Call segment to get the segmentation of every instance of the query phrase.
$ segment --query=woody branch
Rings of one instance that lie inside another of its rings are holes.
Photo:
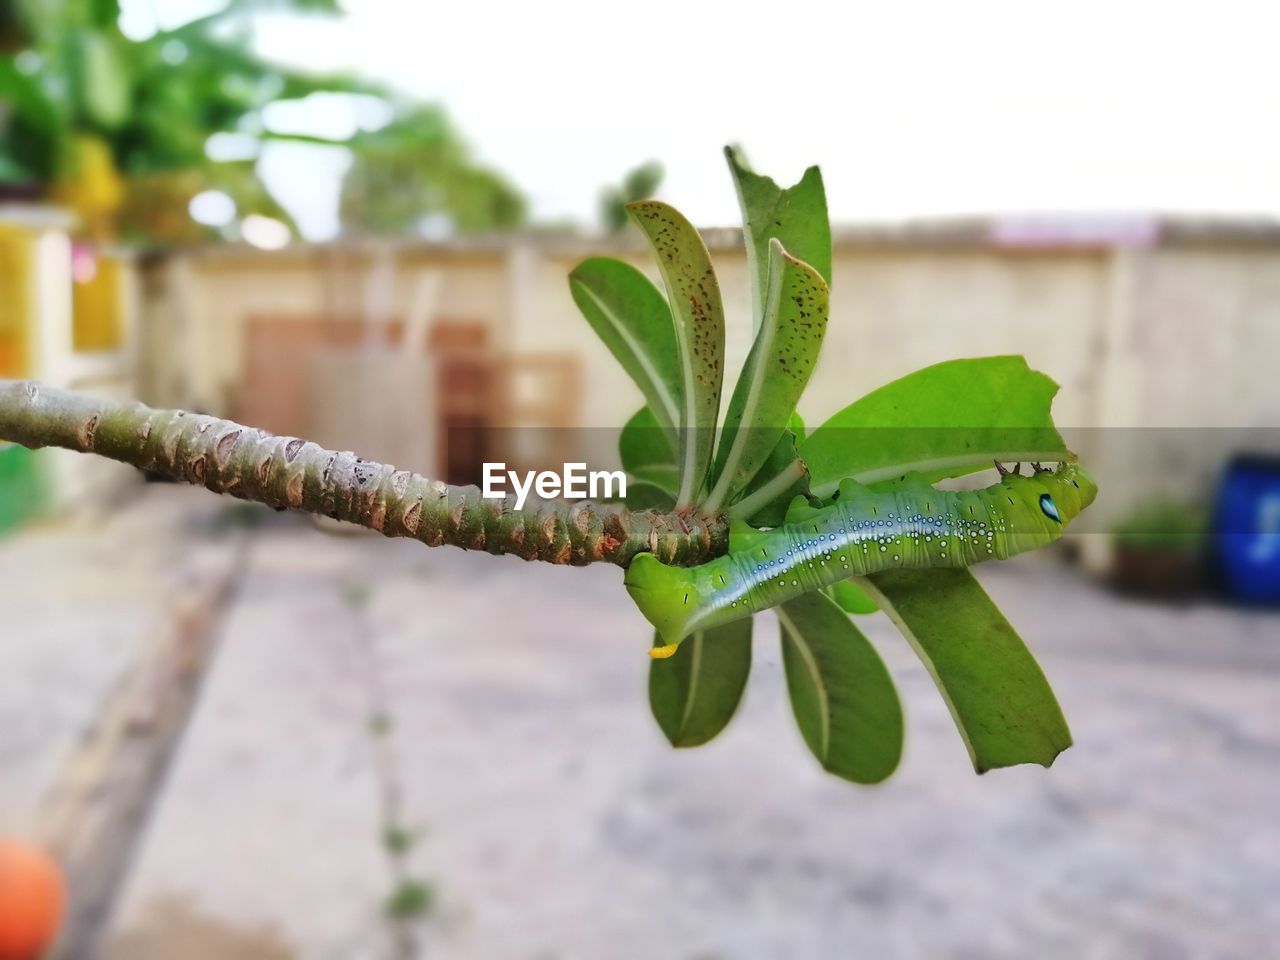
[[[619,504],[530,500],[517,512],[513,498],[488,499],[475,486],[454,486],[296,438],[276,436],[220,418],[98,399],[28,381],[0,380],[0,439],[31,447],[60,447],[107,457],[155,474],[280,509],[293,508],[357,524],[391,537],[410,537],[431,546],[447,545],[560,564],[612,563],[625,567],[640,552],[651,552],[669,564],[696,565],[726,552],[727,526],[723,519],[651,511],[632,511]]]

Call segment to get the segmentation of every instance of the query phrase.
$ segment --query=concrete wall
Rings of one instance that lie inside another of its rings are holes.
[[[434,314],[438,318],[476,320],[492,327],[496,336],[507,327],[509,308],[505,279],[506,253],[433,255],[391,250],[391,264],[380,263],[378,251],[350,251],[339,248],[301,248],[276,254],[239,250],[216,250],[167,258],[150,266],[147,279],[148,300],[143,311],[144,342],[148,345],[144,377],[152,402],[187,405],[211,412],[229,413],[244,375],[246,355],[245,334],[251,320],[270,317],[332,319],[368,318],[376,341],[378,323],[389,318],[403,320],[412,309],[418,279],[429,270],[441,277]]]
[[[1169,475],[1172,490],[1206,489],[1221,458],[1253,441],[1222,430],[1195,434],[1185,428],[1266,426],[1280,423],[1280,384],[1273,359],[1280,354],[1280,231],[1229,223],[1206,230],[1175,223],[1137,244],[1061,243],[1055,247],[1003,247],[983,225],[923,227],[904,231],[847,230],[836,234],[831,318],[824,353],[800,410],[811,428],[866,391],[925,365],[956,357],[1017,353],[1061,383],[1054,416],[1082,454],[1105,458],[1119,476],[1098,520],[1111,520]],[[582,377],[581,401],[560,426],[616,428],[640,406],[641,396],[591,332],[570,297],[566,276],[583,258],[601,253],[626,258],[657,281],[653,260],[635,239],[528,237],[450,244],[409,244],[394,248],[308,247],[271,254],[228,249],[170,259],[155,269],[169,280],[148,310],[152,366],[179,368],[147,379],[186,387],[159,400],[225,411],[244,375],[244,327],[254,315],[407,316],[424,273],[440,277],[433,318],[475,320],[492,328],[492,342],[512,356],[551,353],[577,357]],[[728,314],[727,372],[735,375],[749,349],[750,317],[746,260],[736,230],[707,233]],[[1204,455],[1210,439],[1222,449]]]
[[[929,363],[960,356],[1019,352],[1063,383],[1058,412],[1065,423],[1092,423],[1096,413],[1097,343],[1106,305],[1110,255],[1101,252],[1010,255],[988,250],[848,249],[836,251],[831,320],[824,354],[805,402],[810,421],[817,423],[866,390]],[[244,329],[251,318],[263,316],[360,316],[374,269],[368,257],[306,252],[278,254],[219,254],[167,262],[158,269],[171,277],[170,291],[158,296],[149,313],[153,342],[164,351],[150,360],[155,367],[184,369],[191,400],[207,408],[221,407],[233,393],[244,371]],[[389,313],[400,318],[410,311],[416,279],[426,270],[439,271],[442,281],[437,317],[474,319],[492,326],[496,342],[515,353],[566,352],[581,357],[585,373],[584,403],[575,425],[615,426],[638,406],[641,398],[582,320],[568,292],[567,273],[591,251],[581,247],[564,251],[517,243],[507,250],[468,254],[398,253],[392,291],[384,298]],[[750,318],[746,261],[740,250],[717,249],[713,256],[727,309],[728,371],[738,370],[749,348]],[[659,282],[651,262],[641,251],[622,251],[622,255]],[[186,328],[185,345],[174,345],[174,331]]]

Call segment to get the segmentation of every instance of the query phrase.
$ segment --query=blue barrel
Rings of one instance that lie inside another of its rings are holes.
[[[1218,494],[1211,537],[1212,549],[1220,585],[1228,595],[1243,602],[1272,604],[1280,603],[1280,457],[1254,456],[1239,456],[1230,461],[1223,475]]]

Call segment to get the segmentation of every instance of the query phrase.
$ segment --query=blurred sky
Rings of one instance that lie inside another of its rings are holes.
[[[838,3],[648,0],[644,2],[438,3],[415,0],[346,0],[343,20],[265,14],[258,21],[258,47],[268,55],[318,68],[352,67],[446,106],[481,158],[509,175],[531,198],[535,217],[594,222],[599,189],[645,159],[658,158],[668,170],[662,193],[704,226],[737,222],[736,204],[720,151],[724,142],[741,142],[757,168],[789,180],[814,161],[823,167],[833,219],[841,221],[980,211],[1161,210],[1280,214],[1280,5],[1273,3],[1080,2]],[[263,156],[263,175],[309,236],[319,239],[336,228],[336,186],[344,157],[297,145],[278,145]],[[148,17],[175,22],[216,4],[219,0],[126,0],[125,19],[143,31]]]

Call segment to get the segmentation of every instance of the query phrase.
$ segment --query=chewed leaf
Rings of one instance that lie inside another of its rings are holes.
[[[652,714],[674,747],[692,747],[706,743],[722,731],[737,710],[750,672],[752,620],[748,618],[691,635],[678,646],[670,657],[655,659],[650,668],[649,694]],[[663,641],[655,636],[655,648],[661,647]]]
[[[829,497],[844,477],[869,485],[917,471],[930,481],[988,469],[994,461],[1054,461],[1068,455],[1063,439],[1053,425],[1050,408],[1058,387],[1050,378],[1031,369],[1020,355],[945,361],[886,384],[840,411],[814,431],[800,446],[800,452],[809,468],[813,493]]]
[[[745,490],[774,450],[809,380],[821,348],[826,329],[828,312],[828,287],[812,266],[792,258],[775,239],[769,246],[770,266],[764,316],[731,398],[716,457],[713,487],[704,504],[709,511],[733,502]]]
[[[774,179],[752,172],[740,147],[727,147],[725,153],[737,190],[743,220],[753,305],[753,330],[758,330],[763,320],[769,271],[769,243],[776,238],[792,256],[812,266],[828,285],[831,281],[832,244],[824,187],[819,169],[815,166],[807,169],[798,183],[786,189],[779,188]]]
[[[894,684],[877,651],[837,605],[824,594],[816,591],[789,601],[776,609],[782,629],[784,667],[794,714],[805,741],[826,770],[845,779],[865,784],[883,781],[898,767],[903,745],[903,714]]]
[[[936,569],[885,572],[860,581],[911,643],[933,677],[945,699],[978,772],[1017,764],[1036,763],[1047,767],[1073,740],[1056,699],[1036,659],[967,569]]]
[[[674,317],[675,355],[679,366],[682,404],[680,413],[678,461],[682,472],[678,506],[690,506],[703,490],[711,462],[723,378],[725,327],[720,290],[705,246],[695,228],[672,207],[657,201],[643,201],[627,205],[628,212],[646,235],[656,255]]]
[[[569,276],[572,296],[593,329],[640,389],[657,424],[674,437],[680,424],[681,382],[672,314],[661,294],[647,277],[630,264],[610,258],[591,258],[580,264]]]

